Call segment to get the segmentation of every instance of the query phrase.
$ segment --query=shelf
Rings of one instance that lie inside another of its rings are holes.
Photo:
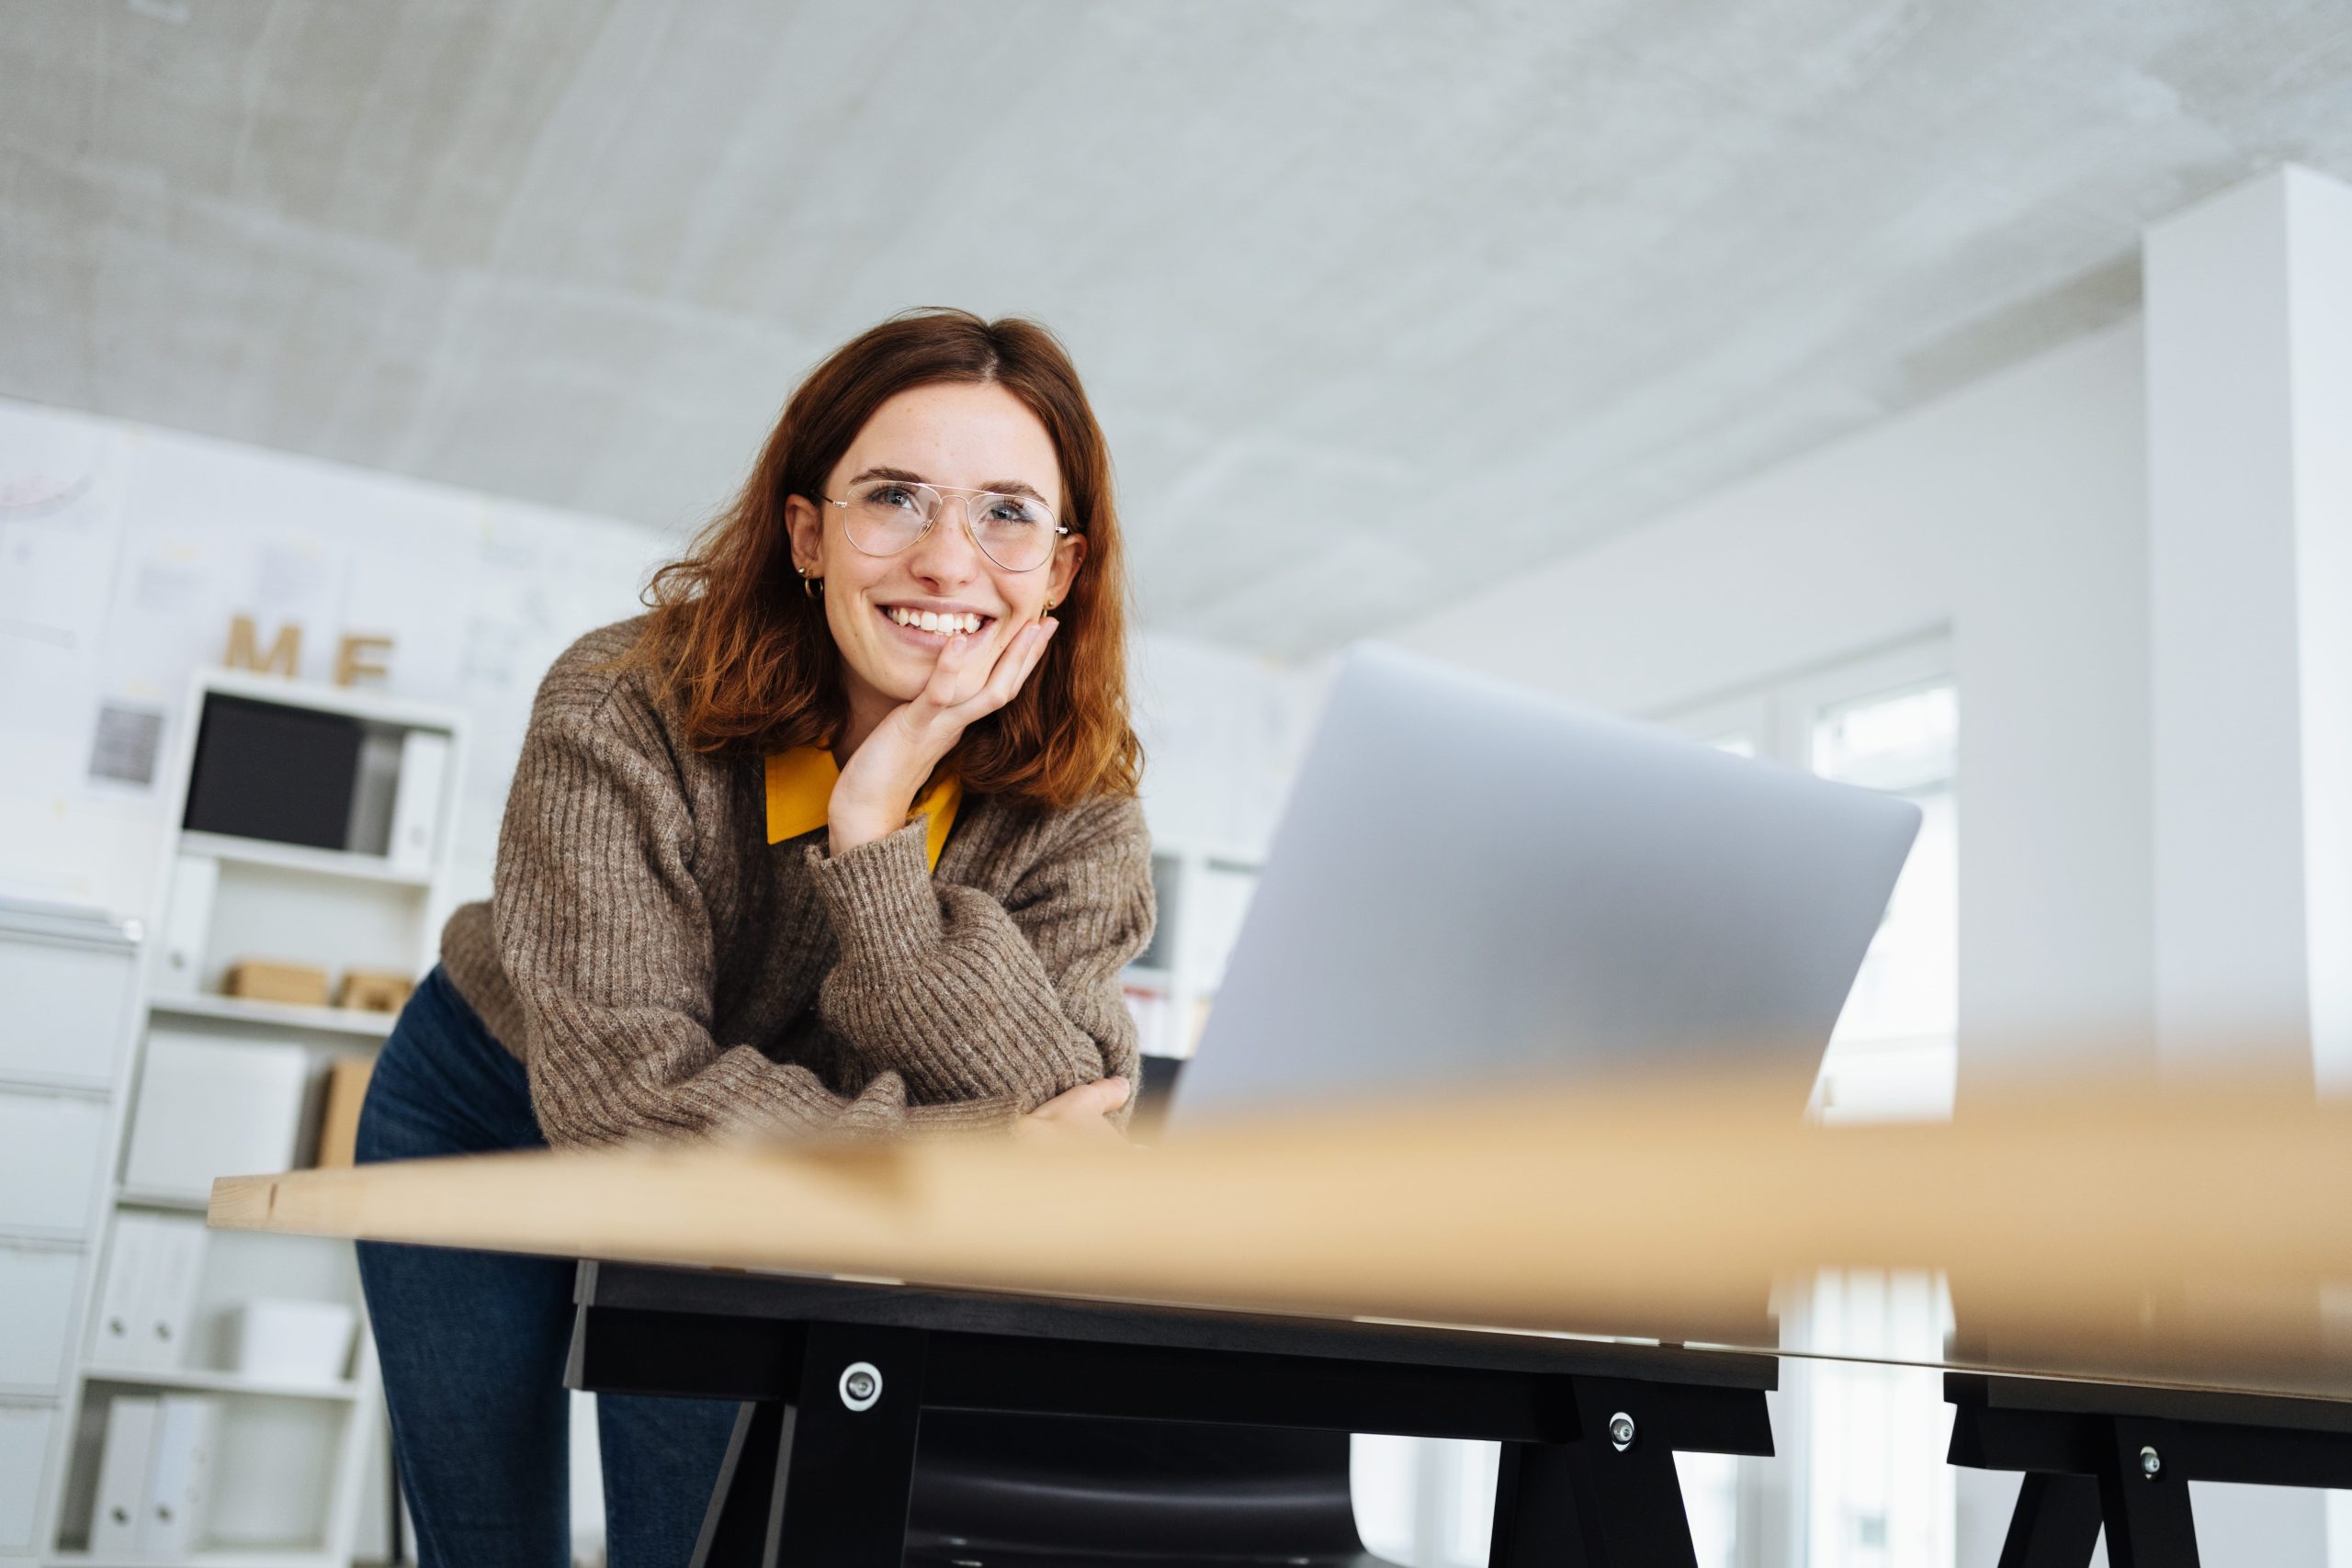
[[[389,1034],[398,1014],[350,1009],[310,1007],[208,994],[152,998],[149,1010],[153,1013],[221,1020],[291,1031],[340,1033],[380,1040]]]
[[[243,1549],[225,1548],[201,1551],[187,1557],[101,1555],[86,1551],[53,1551],[40,1560],[55,1568],[344,1568],[343,1564],[328,1554],[312,1548],[285,1549]]]
[[[183,853],[227,862],[418,889],[429,887],[435,879],[429,871],[414,871],[395,866],[385,856],[322,849],[186,829],[178,835],[178,848]]]
[[[205,1213],[209,1207],[209,1195],[154,1189],[118,1187],[114,1198],[118,1204],[134,1207],[164,1209]]]
[[[201,1370],[133,1369],[92,1364],[83,1370],[85,1381],[234,1394],[346,1402],[358,1398],[358,1382],[346,1379],[325,1382],[295,1381],[257,1377],[239,1372]]]
[[[0,1077],[0,1091],[40,1097],[51,1096],[104,1101],[111,1098],[112,1087],[109,1081],[62,1075],[8,1074]]]

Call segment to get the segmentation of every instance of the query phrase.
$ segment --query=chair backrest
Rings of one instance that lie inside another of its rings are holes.
[[[1355,1560],[1363,1553],[1350,1498],[1350,1439],[1346,1433],[1078,1417],[942,1411],[923,1415],[906,1537],[910,1556],[988,1559],[989,1551],[1147,1556],[1161,1562],[1249,1559]]]

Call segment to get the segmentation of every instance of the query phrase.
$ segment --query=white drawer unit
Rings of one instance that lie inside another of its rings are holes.
[[[85,1256],[76,1248],[0,1242],[0,1389],[44,1393],[54,1392],[63,1377],[73,1325],[73,1311]]]
[[[108,1108],[104,1101],[70,1094],[0,1090],[0,1235],[11,1233],[81,1237],[89,1223],[95,1191],[102,1177],[102,1155],[107,1132]]]
[[[110,1084],[125,1038],[125,1010],[133,979],[134,950],[122,942],[85,941],[28,931],[20,920],[0,925],[0,993],[8,1002],[0,1011],[0,1079],[73,1082],[101,1088]]]
[[[0,1404],[0,1552],[28,1551],[33,1548],[38,1507],[49,1458],[50,1438],[58,1413],[53,1406]]]

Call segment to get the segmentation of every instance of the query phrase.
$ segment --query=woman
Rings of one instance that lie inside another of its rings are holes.
[[[1066,354],[1041,327],[941,310],[897,317],[839,349],[794,392],[739,500],[647,590],[651,614],[589,634],[559,658],[538,691],[502,830],[492,898],[451,917],[440,958],[384,1045],[358,1130],[362,1161],[752,1132],[866,1136],[994,1128],[1030,1137],[1116,1138],[1136,1057],[1118,977],[1153,925],[1148,843],[1135,793],[1140,756],[1125,702],[1122,562],[1105,443]],[[359,1262],[424,1563],[557,1565],[568,1562],[565,1361],[573,1269],[557,1261],[362,1243]],[[613,1568],[686,1563],[733,1420],[730,1404],[604,1396],[599,1410]]]

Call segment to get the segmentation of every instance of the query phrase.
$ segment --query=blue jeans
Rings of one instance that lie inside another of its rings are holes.
[[[382,1371],[393,1444],[416,1530],[419,1562],[430,1568],[569,1568],[569,1395],[562,1382],[572,1319],[573,1262],[541,1258],[359,1242],[358,1264]],[[356,1139],[359,1163],[544,1146],[522,1066],[501,1046],[437,966],[411,998],[382,1049],[365,1100]],[[685,1568],[717,1477],[738,1407],[730,1403],[602,1394],[597,1403],[610,1568]]]

